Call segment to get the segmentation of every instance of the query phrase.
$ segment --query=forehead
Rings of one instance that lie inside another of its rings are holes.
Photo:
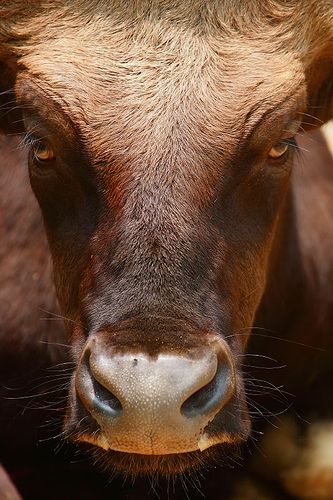
[[[239,31],[228,28],[227,24],[217,26],[216,13],[207,11],[204,18],[197,19],[198,9],[186,2],[167,2],[169,9],[162,8],[162,3],[130,2],[116,2],[108,9],[103,2],[89,2],[89,9],[76,1],[80,8],[75,12],[58,8],[47,15],[43,12],[35,25],[44,23],[23,53],[21,61],[39,87],[72,116],[89,142],[93,142],[95,149],[108,153],[110,143],[123,153],[134,143],[138,153],[155,154],[155,150],[177,142],[179,148],[190,149],[201,142],[214,147],[220,139],[231,148],[254,122],[298,92],[303,82],[301,66],[292,54],[274,45],[268,25],[259,41]],[[297,106],[297,99],[290,102],[290,107]]]

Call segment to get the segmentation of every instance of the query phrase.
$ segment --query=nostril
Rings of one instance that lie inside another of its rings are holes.
[[[120,401],[113,392],[107,388],[96,379],[94,375],[94,370],[91,364],[91,349],[87,348],[85,351],[80,363],[76,376],[76,387],[77,393],[80,399],[89,412],[94,412],[94,410],[105,415],[113,418],[118,417],[122,414],[123,410],[122,405]]]
[[[93,384],[94,392],[95,396],[94,401],[95,408],[112,417],[117,417],[121,415],[123,410],[122,405],[119,399],[111,392],[104,387],[91,375]]]
[[[191,418],[209,413],[212,410],[219,406],[222,407],[225,403],[231,389],[230,370],[229,364],[221,363],[218,367],[217,371],[213,379],[207,384],[198,390],[193,394],[182,404],[181,413],[187,417]]]

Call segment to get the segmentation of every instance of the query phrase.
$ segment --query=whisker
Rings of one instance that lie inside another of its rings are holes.
[[[274,370],[286,368],[288,366],[286,365],[282,365],[274,367],[268,367],[260,365],[254,365],[246,364],[242,364],[243,367],[258,369],[270,370]]]
[[[321,124],[324,124],[324,121],[315,116],[308,113],[302,112],[298,112],[297,114],[304,116],[306,116],[315,120]]]
[[[52,342],[47,340],[39,340],[39,344],[40,343],[48,345],[52,345],[64,347],[70,348],[73,347],[69,344],[60,343],[56,342]]]
[[[278,337],[274,335],[263,334],[257,333],[251,333],[251,337],[254,336],[261,337],[284,342],[315,350],[317,351],[326,352],[326,349],[316,346],[306,344],[289,339]],[[245,334],[239,333],[243,330],[251,330],[251,326],[247,328],[245,328],[241,329],[238,333],[230,334],[225,337],[226,339],[238,336],[246,336],[249,334],[243,333]],[[261,329],[269,332],[271,330],[264,328],[256,327],[252,327],[254,329]]]
[[[77,322],[70,318],[63,316],[58,313],[57,313],[43,309],[44,308],[37,308],[42,312],[48,314],[55,317],[59,319],[61,319],[65,321],[68,321],[76,325],[77,325]]]

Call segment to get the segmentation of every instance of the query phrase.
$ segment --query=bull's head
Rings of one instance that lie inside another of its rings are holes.
[[[76,364],[72,380],[65,427],[69,434],[102,449],[106,460],[128,470],[175,472],[202,461],[214,444],[224,446],[247,439],[250,427],[243,386],[241,362],[257,309],[265,291],[270,260],[283,220],[293,162],[294,137],[299,128],[327,120],[332,112],[333,34],[333,8],[330,0],[208,1],[111,2],[74,0],[31,2],[10,0],[0,9],[1,107],[0,126],[4,132],[23,133],[30,149],[29,164],[31,183],[42,210],[53,259],[56,288]]]

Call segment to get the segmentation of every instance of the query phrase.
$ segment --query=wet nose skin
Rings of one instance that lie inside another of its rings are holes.
[[[110,352],[91,342],[83,355],[76,374],[76,390],[82,402],[99,425],[103,434],[103,448],[119,451],[149,455],[157,455],[187,452],[208,447],[204,434],[204,429],[214,417],[225,405],[233,394],[235,385],[233,365],[226,346],[220,342],[205,348],[195,348],[185,355],[165,353],[152,357],[142,352],[132,353],[118,351]]]

